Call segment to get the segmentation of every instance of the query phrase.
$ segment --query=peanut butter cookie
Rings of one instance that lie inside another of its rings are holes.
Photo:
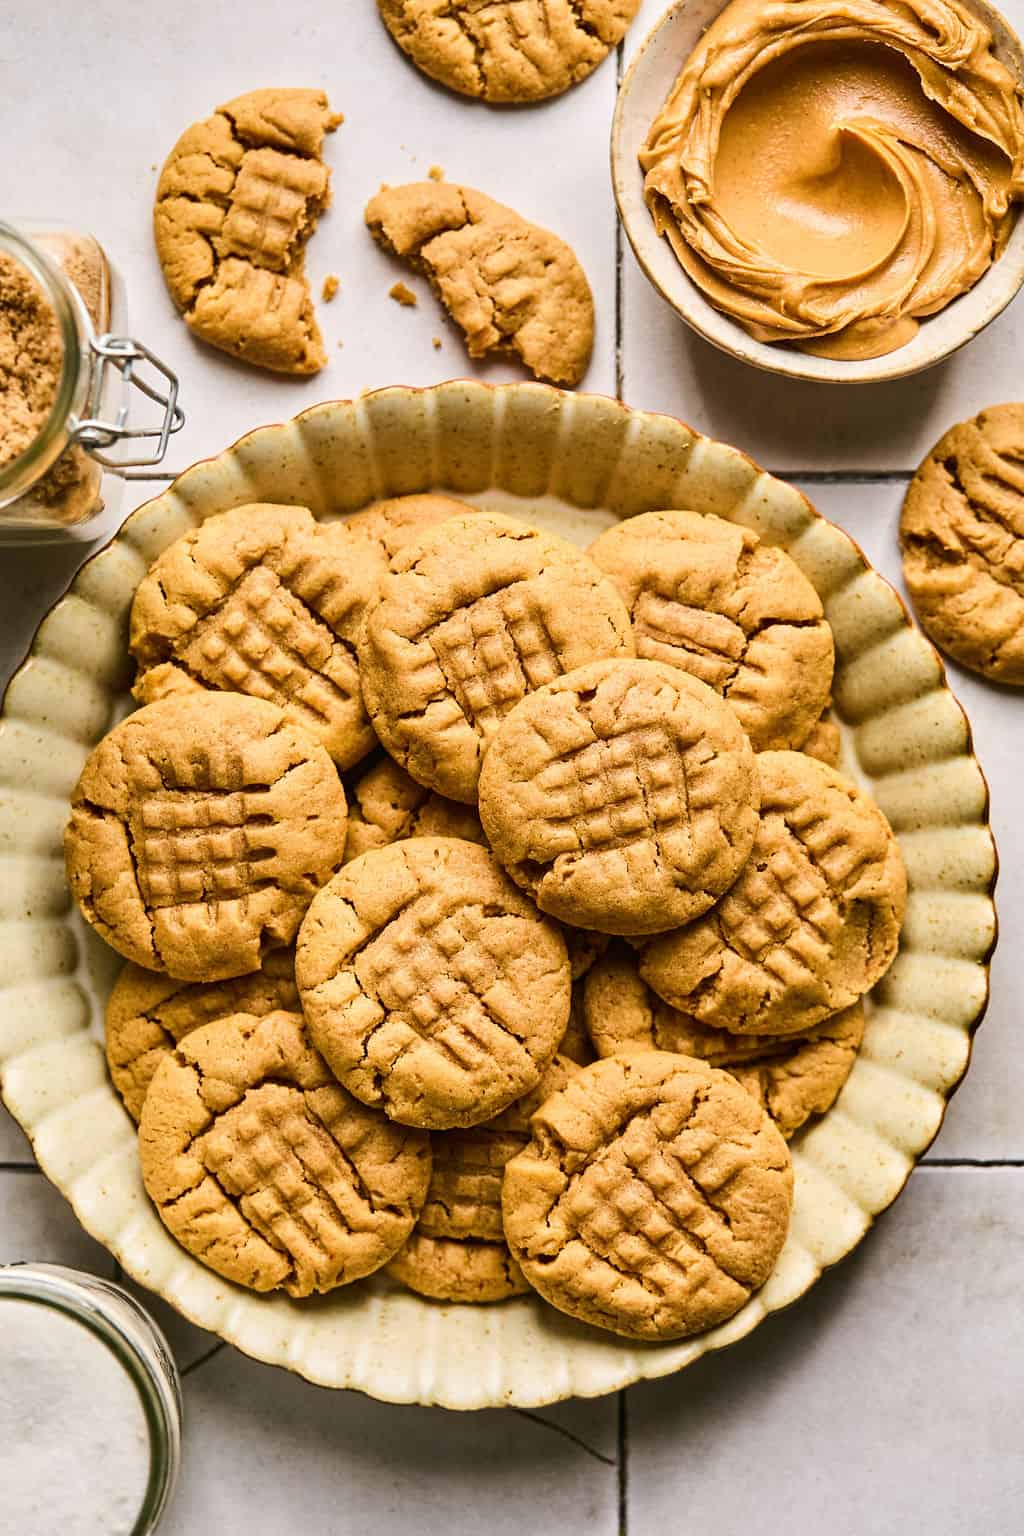
[[[372,565],[377,580],[385,573],[392,558],[407,544],[438,524],[452,517],[472,515],[477,509],[471,504],[442,495],[423,493],[395,497],[374,502],[345,518],[344,526],[366,551],[366,558]]]
[[[902,510],[901,533],[904,578],[920,623],[932,640],[961,664],[998,682],[1024,686],[1024,402],[992,406],[971,420],[955,425],[938,441],[911,481]]]
[[[239,358],[268,369],[293,374],[312,374],[327,362],[304,269],[304,248],[329,199],[329,171],[320,158],[325,134],[334,130],[343,119],[330,111],[324,92],[304,89],[268,89],[247,93],[220,107],[211,117],[188,128],[168,156],[158,183],[153,219],[157,254],[171,296],[195,336]]]
[[[259,971],[222,982],[184,983],[128,963],[111,992],[106,1011],[106,1053],[112,1080],[132,1118],[138,1121],[149,1085],[161,1061],[172,1053],[177,1043],[194,1030],[216,1020],[240,1013],[261,1017],[271,1012],[299,1010],[299,999],[294,977],[294,954],[290,949],[269,952]]]
[[[387,1267],[387,1272],[415,1293],[434,1300],[469,1303],[489,1303],[526,1293],[531,1289],[511,1255],[506,1243],[436,1238],[417,1230]]]
[[[800,745],[799,750],[831,767],[838,768],[841,756],[841,737],[839,727],[830,710],[826,710],[812,728],[809,734]]]
[[[475,808],[445,798],[418,783],[390,758],[385,758],[367,771],[356,783],[352,792],[345,856],[346,863],[365,853],[411,837],[426,836],[456,837],[483,845],[486,841]]]
[[[906,896],[906,878],[898,846],[883,813],[858,786],[834,770],[800,752],[759,754],[761,817],[752,852],[739,878],[714,909],[694,923],[654,939],[641,954],[640,975],[664,1000],[706,1025],[744,1035],[795,1034],[850,1006],[881,978],[896,955]]]
[[[377,243],[426,276],[451,318],[464,332],[469,356],[477,359],[493,353],[517,355],[537,379],[574,387],[585,374],[593,346],[594,306],[588,280],[572,249],[555,235],[473,188],[429,181],[384,188],[366,205],[365,222]]]
[[[271,704],[239,695],[198,693],[170,698],[139,710],[111,730],[89,755],[74,791],[64,845],[69,883],[84,917],[117,952],[141,965],[187,981],[216,981],[258,970],[268,950],[290,945],[313,895],[341,864],[346,832],[346,803],[343,789],[327,752]]]
[[[577,549],[558,538],[496,513],[451,519],[398,552],[369,609],[358,646],[364,700],[381,742],[416,780],[455,800],[475,803],[481,761],[503,718],[525,695],[562,674],[599,657],[634,653],[628,615],[614,587]]]
[[[758,791],[754,752],[735,715],[715,692],[685,672],[653,661],[615,660],[591,663],[527,696],[506,718],[490,746],[480,779],[480,816],[497,858],[543,910],[565,922],[609,933],[640,935],[671,929],[700,915],[732,884],[749,854],[758,824]]]
[[[511,1252],[530,1284],[557,1309],[612,1332],[640,1339],[677,1339],[715,1326],[735,1314],[770,1275],[785,1239],[792,1205],[793,1174],[786,1142],[761,1106],[728,1075],[690,1058],[653,1051],[611,1058],[582,1069],[534,1114],[531,1144],[506,1165],[503,1193],[504,1228]]]
[[[511,0],[378,0],[378,8],[391,37],[425,74],[459,93],[492,102],[529,102],[558,95],[588,76],[620,41],[639,8],[638,0]]]
[[[130,648],[140,668],[133,692],[142,703],[207,688],[242,693],[279,705],[289,720],[322,743],[341,768],[352,766],[377,743],[363,705],[354,641],[361,622],[368,580],[340,524],[319,524],[304,507],[251,503],[211,517],[172,544],[159,556],[137,589],[130,618]]]
[[[536,1085],[554,1054],[568,1022],[571,984],[568,958],[563,938],[510,883],[483,847],[453,839],[415,837],[366,854],[346,866],[315,900],[303,924],[297,948],[296,975],[312,1037],[338,1078],[360,1099],[404,1123],[440,1130],[489,1120]]]
[[[405,1242],[414,1225],[428,1187],[431,1163],[429,1140],[423,1133],[396,1126],[352,1098],[335,1080],[310,1043],[301,1014],[276,1011],[260,1018],[237,1014],[189,1033],[159,1066],[143,1105],[139,1136],[143,1182],[165,1225],[183,1247],[225,1279],[260,1292],[282,1288],[296,1298],[327,1291],[380,1269]]]
[[[601,535],[588,550],[591,558],[616,584],[631,614],[638,656],[676,666],[699,678],[728,701],[757,751],[797,747],[805,740],[829,699],[834,665],[833,637],[817,593],[792,559],[783,550],[762,544],[755,532],[717,517],[684,510],[652,512],[625,519]]]
[[[762,1104],[787,1139],[813,1115],[821,1115],[831,1107],[852,1069],[863,1036],[864,1016],[860,1001],[797,1036],[740,1036],[706,1026],[671,1007],[648,988],[639,975],[635,957],[621,946],[597,963],[584,982],[584,1014],[587,1030],[600,1057],[638,1050],[664,1050],[699,1059],[727,1071]]]
[[[558,1048],[559,1055],[568,1059],[581,1066],[588,1065],[597,1058],[585,1021],[584,980],[575,980],[573,986],[569,1022]],[[565,928],[566,933],[573,931]]]

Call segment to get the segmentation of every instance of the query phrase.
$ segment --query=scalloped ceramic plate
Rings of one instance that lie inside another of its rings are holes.
[[[972,755],[969,730],[933,648],[912,625],[900,600],[844,532],[820,517],[798,491],[761,471],[740,452],[698,436],[677,420],[631,411],[615,401],[527,384],[496,388],[459,381],[420,391],[400,387],[311,409],[291,422],[254,431],[218,457],[196,465],[130,517],[110,546],[88,563],[42,624],[29,658],[11,682],[0,728],[0,1062],[4,1100],[33,1141],[41,1167],[72,1204],[84,1226],[138,1279],[194,1321],[259,1359],[287,1367],[324,1386],[358,1388],[380,1399],[470,1407],[547,1404],[572,1395],[596,1395],[673,1371],[746,1335],[768,1314],[793,1302],[863,1238],[874,1216],[891,1203],[941,1124],[947,1098],[967,1068],[972,1031],[984,1010],[995,925],[992,891],[996,864],[983,777]],[[523,515],[584,544],[615,519],[665,506],[690,506],[733,519],[788,549],[820,591],[837,641],[836,696],[847,768],[870,787],[898,833],[912,886],[899,956],[872,999],[864,1048],[834,1109],[793,1141],[796,1195],[790,1236],[768,1284],[728,1324],[693,1340],[643,1347],[593,1331],[526,1297],[487,1308],[436,1305],[376,1277],[312,1302],[262,1298],[224,1282],[186,1254],[166,1233],[142,1191],[133,1127],[108,1081],[100,1042],[103,1004],[119,962],[71,912],[60,847],[69,794],[90,747],[130,705],[125,623],[134,588],[153,558],[173,539],[210,514],[254,499],[305,504],[319,516],[340,515],[380,496],[437,489]]]

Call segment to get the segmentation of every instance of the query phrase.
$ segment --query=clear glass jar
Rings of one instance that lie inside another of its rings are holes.
[[[47,1264],[15,1264],[0,1269],[0,1468],[3,1492],[0,1502],[0,1526],[24,1536],[49,1536],[58,1531],[101,1533],[105,1536],[147,1536],[156,1529],[171,1497],[180,1466],[182,1408],[179,1376],[162,1334],[144,1309],[123,1288],[85,1273]]]
[[[185,419],[177,403],[177,376],[140,342],[111,331],[111,307],[120,287],[96,239],[56,223],[18,227],[0,222],[0,253],[23,268],[54,312],[60,344],[59,372],[50,412],[24,450],[0,467],[0,544],[20,542],[42,543],[70,537],[93,537],[113,527],[117,516],[119,473],[161,463],[171,435]],[[150,403],[144,425],[134,420],[142,396]]]

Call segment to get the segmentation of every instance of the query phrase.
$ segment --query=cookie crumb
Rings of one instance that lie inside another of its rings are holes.
[[[436,182],[442,182],[445,177],[444,169],[440,165],[434,164],[429,169],[428,174],[430,178]]]
[[[417,295],[403,282],[399,281],[394,284],[389,291],[389,296],[403,307],[416,307],[418,303]]]
[[[336,296],[340,288],[340,280],[336,274],[328,274],[324,279],[322,289],[322,301],[329,304]]]
[[[442,341],[440,337],[434,336],[432,339],[432,347],[436,350],[440,350],[442,346]]]

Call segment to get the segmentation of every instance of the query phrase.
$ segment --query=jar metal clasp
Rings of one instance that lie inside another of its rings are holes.
[[[68,425],[69,437],[101,465],[116,473],[131,469],[152,466],[162,462],[171,436],[184,425],[184,413],[178,403],[179,382],[176,373],[137,339],[106,333],[89,341],[90,381],[84,416],[71,418]],[[114,373],[120,375],[124,394],[132,387],[163,409],[159,425],[128,427],[129,406],[126,400],[113,415],[113,419],[104,418],[102,405]],[[111,455],[108,451],[118,444],[144,441],[153,443],[147,452],[127,456]]]

